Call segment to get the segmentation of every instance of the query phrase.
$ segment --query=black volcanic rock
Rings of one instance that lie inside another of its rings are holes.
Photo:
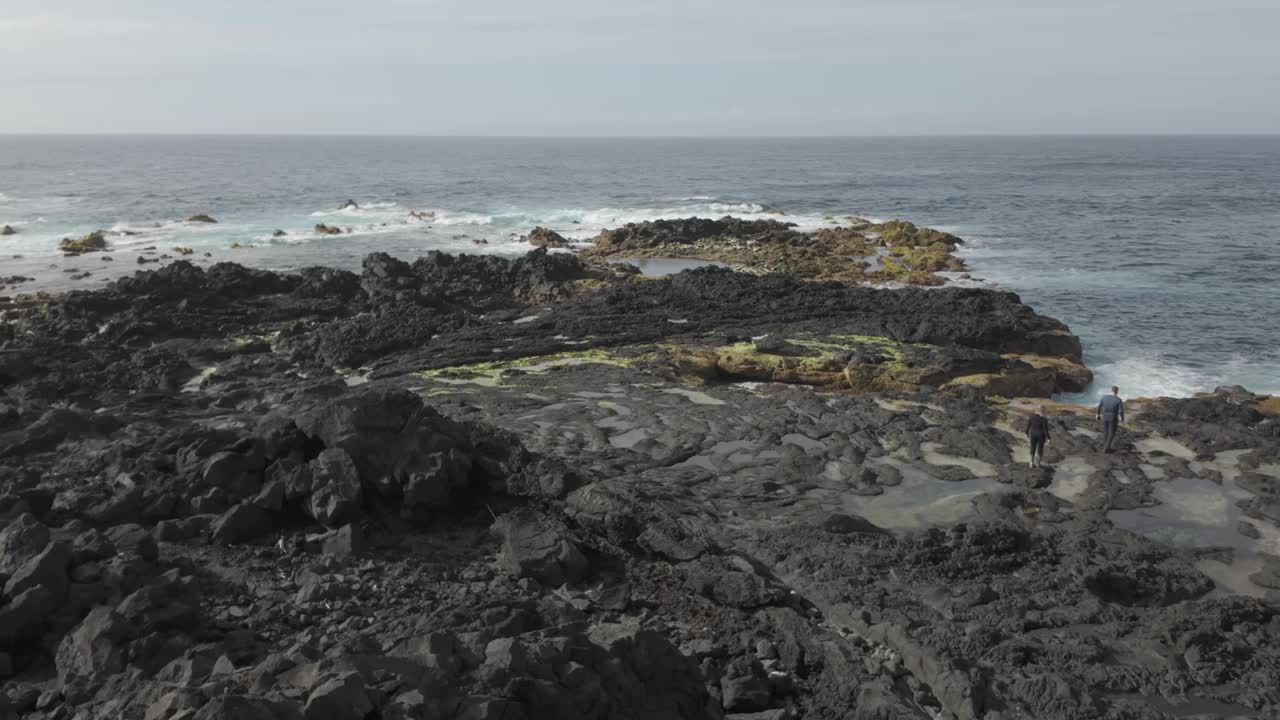
[[[1052,410],[1051,469],[1025,469],[1018,401],[988,400],[974,387],[934,387],[956,377],[1013,373],[1007,384],[1035,376],[1008,352],[1079,358],[1080,344],[1060,322],[1037,314],[1012,294],[978,290],[882,290],[706,269],[655,279],[628,278],[569,254],[539,251],[518,259],[434,254],[409,262],[373,254],[358,273],[318,267],[283,275],[222,263],[205,270],[183,261],[88,291],[0,309],[0,696],[32,717],[697,718],[756,717],[1152,718],[1191,697],[1218,714],[1273,716],[1280,641],[1275,562],[1236,578],[1261,598],[1234,594],[1201,571],[1232,553],[1164,544],[1118,527],[1124,511],[1158,523],[1162,482],[1192,482],[1200,493],[1248,493],[1238,508],[1225,499],[1234,550],[1252,550],[1280,515],[1271,464],[1280,461],[1280,439],[1260,397],[1232,388],[1210,397],[1136,403],[1119,454],[1096,453],[1089,420]],[[675,223],[670,238],[725,231],[784,240],[795,230],[774,221],[731,226]],[[895,380],[876,394],[803,381],[863,370]],[[721,371],[755,366],[780,370],[750,384]]]

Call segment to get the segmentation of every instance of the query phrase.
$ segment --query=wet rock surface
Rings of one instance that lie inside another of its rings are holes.
[[[1060,322],[1037,315],[1011,294],[979,290],[881,290],[709,269],[645,280],[542,249],[518,260],[433,255],[411,262],[371,255],[360,274],[317,268],[286,276],[223,263],[205,270],[181,261],[94,292],[75,292],[41,303],[0,306],[0,718],[895,718],[1010,719],[1276,717],[1280,696],[1280,433],[1267,400],[1231,388],[1199,398],[1136,403],[1115,454],[1100,454],[1092,416],[1053,411],[1044,468],[1028,468],[1020,394],[1048,395],[1069,376],[1028,357],[1080,362],[1080,344]],[[633,230],[618,242],[647,242]]]

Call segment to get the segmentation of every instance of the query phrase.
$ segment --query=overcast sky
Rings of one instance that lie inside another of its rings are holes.
[[[860,135],[867,134],[1280,132],[1280,0],[525,0],[0,0],[0,132],[352,133],[454,135]]]

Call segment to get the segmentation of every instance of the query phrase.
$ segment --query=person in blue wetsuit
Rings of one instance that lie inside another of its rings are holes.
[[[1103,421],[1103,452],[1108,453],[1113,452],[1113,444],[1119,424],[1124,423],[1124,405],[1119,396],[1119,388],[1112,385],[1111,394],[1102,397],[1097,407],[1096,418]]]

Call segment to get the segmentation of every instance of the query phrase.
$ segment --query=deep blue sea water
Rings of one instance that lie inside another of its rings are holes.
[[[1280,394],[1280,137],[1064,137],[837,139],[477,139],[218,137],[30,137],[0,136],[0,225],[13,225],[20,234],[0,239],[0,275],[23,274],[39,278],[30,288],[85,287],[133,269],[140,248],[186,246],[226,259],[279,270],[319,264],[353,267],[371,250],[412,257],[431,249],[514,254],[528,250],[518,236],[539,224],[581,240],[626,221],[685,216],[759,215],[777,208],[803,227],[819,227],[845,215],[908,219],[957,233],[967,241],[964,256],[978,277],[1017,292],[1038,310],[1067,322],[1082,339],[1100,386],[1117,383],[1125,395],[1185,395],[1230,382]],[[89,256],[64,260],[56,250],[58,239],[100,228],[137,231],[139,235],[115,239],[115,263]],[[317,222],[349,227],[352,234],[321,238],[311,230]],[[220,223],[209,226],[179,222],[193,213],[211,213]],[[70,281],[65,269],[93,270],[89,280]],[[430,221],[411,218],[410,210],[434,211]],[[336,210],[348,197],[361,204],[358,210]]]

